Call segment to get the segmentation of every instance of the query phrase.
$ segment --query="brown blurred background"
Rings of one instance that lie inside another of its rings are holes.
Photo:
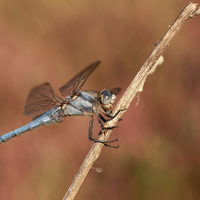
[[[22,115],[27,96],[31,88],[44,82],[50,82],[56,93],[60,96],[58,89],[78,72],[92,62],[100,60],[101,64],[84,85],[83,89],[101,89],[121,86],[122,90],[119,99],[146,59],[156,43],[163,35],[180,12],[189,2],[185,0],[135,1],[130,0],[100,1],[62,0],[58,1],[32,0],[0,0],[0,135],[9,132],[30,122],[32,118]],[[167,50],[164,55],[165,62],[159,66],[153,75],[149,76],[139,97],[139,105],[135,107],[137,100],[133,102],[121,121],[118,128],[114,130],[110,140],[118,137],[120,146],[118,150],[104,147],[100,157],[93,167],[104,169],[101,173],[91,170],[77,196],[76,200],[98,200],[102,199],[129,200],[195,200],[200,199],[200,66],[200,16],[188,21]],[[91,146],[92,142],[88,140],[88,128],[89,118],[65,118],[63,123],[34,130],[0,145],[0,200],[58,200],[63,197]],[[93,133],[98,134],[99,129],[97,121]]]

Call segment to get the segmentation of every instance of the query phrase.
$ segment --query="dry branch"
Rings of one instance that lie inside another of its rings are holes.
[[[164,61],[162,56],[165,50],[169,45],[174,37],[180,30],[185,22],[189,19],[193,18],[200,13],[199,5],[194,3],[189,3],[182,11],[159,42],[158,42],[138,73],[125,92],[119,102],[113,111],[114,115],[118,110],[127,109],[135,96],[139,92],[143,91],[143,86],[145,82],[148,75],[153,73],[158,65],[161,65]],[[99,156],[102,150],[103,144],[99,143],[94,143],[83,163],[79,170],[66,194],[62,200],[72,200],[75,196],[83,181],[87,175],[93,164]],[[121,111],[113,120],[108,122],[105,126],[116,126],[119,119],[125,111]],[[98,139],[101,140],[107,140],[113,130],[109,130],[104,132],[106,134],[101,134]]]

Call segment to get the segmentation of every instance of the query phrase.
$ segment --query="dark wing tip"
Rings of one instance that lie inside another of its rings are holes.
[[[118,88],[113,88],[110,90],[113,94],[118,95],[120,93],[121,89],[120,87],[116,87]]]
[[[88,66],[93,66],[95,70],[95,68],[102,62],[99,61],[97,61]],[[92,71],[93,71],[93,70],[92,69]]]
[[[102,61],[97,61],[96,63],[98,66],[101,62]]]
[[[80,72],[82,72],[86,70],[86,72],[90,72],[87,74],[87,76],[86,80],[88,78],[91,73],[95,70],[100,63],[100,61],[97,61],[93,63],[88,66],[82,71]],[[88,69],[89,69],[89,70],[88,71]]]

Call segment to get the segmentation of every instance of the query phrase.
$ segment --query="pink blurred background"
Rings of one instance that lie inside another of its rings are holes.
[[[0,110],[0,135],[9,132],[30,122],[32,118],[22,115],[27,96],[31,88],[44,82],[50,82],[56,94],[60,95],[58,89],[83,68],[95,61],[100,60],[101,64],[84,85],[83,89],[99,89],[122,86],[122,91],[118,98],[122,95],[154,47],[155,43],[160,39],[180,12],[190,2],[185,0],[137,1],[124,0],[106,1],[91,1],[70,0],[62,1],[14,0],[10,1],[2,0],[0,4]],[[113,131],[110,139],[118,138],[119,149],[104,148],[94,167],[104,169],[101,173],[91,170],[76,197],[77,200],[85,199],[90,200],[110,199],[121,200],[174,200],[193,200],[200,199],[200,80],[200,16],[188,21],[164,54],[164,62],[146,81],[143,92],[139,96],[139,105],[135,106],[138,100],[135,99],[123,117],[122,121],[118,123],[119,127]],[[34,130],[0,145],[0,200],[6,200],[56,200],[62,199],[92,144],[88,139],[88,130],[89,118],[65,118],[63,123]],[[99,128],[96,122],[93,134],[98,134]]]

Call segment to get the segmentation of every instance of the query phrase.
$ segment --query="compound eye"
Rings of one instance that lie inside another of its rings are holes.
[[[112,96],[110,92],[107,90],[103,90],[101,93],[101,103],[105,105],[109,104],[111,100],[111,96]]]

